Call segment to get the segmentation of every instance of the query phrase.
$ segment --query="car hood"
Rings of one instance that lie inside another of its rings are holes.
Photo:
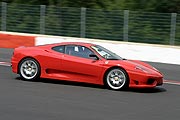
[[[162,73],[152,66],[144,62],[136,60],[110,60],[107,62],[106,60],[106,64],[107,63],[111,65],[114,65],[122,67],[127,70],[130,71],[142,72],[144,73],[151,74],[155,74],[161,76],[162,76]]]

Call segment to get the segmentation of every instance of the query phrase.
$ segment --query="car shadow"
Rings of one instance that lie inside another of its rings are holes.
[[[45,78],[41,78],[37,80],[24,80],[19,77],[17,77],[16,80],[20,80],[28,82],[39,82],[44,83],[55,84],[64,85],[75,86],[88,87],[93,88],[106,89],[104,86],[100,85],[93,84],[80,82],[67,81],[63,80],[49,79]]]
[[[88,87],[91,88],[104,89],[108,90],[105,86],[93,84],[87,83],[77,82],[69,81],[61,80],[57,80],[51,79],[41,78],[37,80],[24,80],[19,77],[17,77],[16,80],[20,80],[28,82],[39,82],[43,83],[56,84],[72,86]],[[129,88],[125,90],[115,90],[113,91],[129,92],[144,93],[155,93],[166,92],[167,90],[165,88],[161,87],[156,87],[154,88],[143,88],[139,89],[135,88]]]
[[[126,91],[132,92],[141,93],[155,93],[166,92],[167,90],[165,88],[161,87],[156,87],[154,88],[138,88],[140,89],[136,88],[130,88]]]

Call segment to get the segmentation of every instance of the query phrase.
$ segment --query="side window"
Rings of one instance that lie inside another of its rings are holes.
[[[90,54],[94,54],[89,48],[82,46],[80,48],[81,57],[91,59],[93,58],[89,57]]]
[[[67,45],[65,48],[65,54],[71,55],[76,56],[74,55],[76,51],[75,50],[75,46],[73,45]]]
[[[88,48],[84,46],[72,45],[67,45],[65,49],[65,53],[69,55],[80,57],[84,58],[93,59],[88,56],[91,54],[93,54],[93,52]]]
[[[53,50],[61,53],[64,53],[65,49],[65,46],[63,45],[61,46],[57,46],[52,48]]]

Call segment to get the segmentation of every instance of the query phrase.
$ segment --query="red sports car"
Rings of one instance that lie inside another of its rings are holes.
[[[111,89],[117,90],[124,89],[129,87],[134,88],[152,88],[163,84],[163,76],[158,70],[146,63],[140,61],[134,60],[130,60],[124,59],[114,53],[99,45],[89,43],[75,42],[64,42],[62,43],[45,45],[41,46],[29,47],[20,47],[15,49],[13,54],[11,64],[12,62],[12,71],[15,73],[20,74],[21,77],[26,80],[36,80],[39,78],[46,78],[62,80],[81,82],[97,84],[104,85]]]

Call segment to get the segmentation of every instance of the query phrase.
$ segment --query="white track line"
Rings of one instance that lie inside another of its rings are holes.
[[[180,81],[170,80],[164,80],[163,82],[167,84],[180,85]]]
[[[0,62],[0,65],[3,66],[11,66],[11,63],[7,62]]]

